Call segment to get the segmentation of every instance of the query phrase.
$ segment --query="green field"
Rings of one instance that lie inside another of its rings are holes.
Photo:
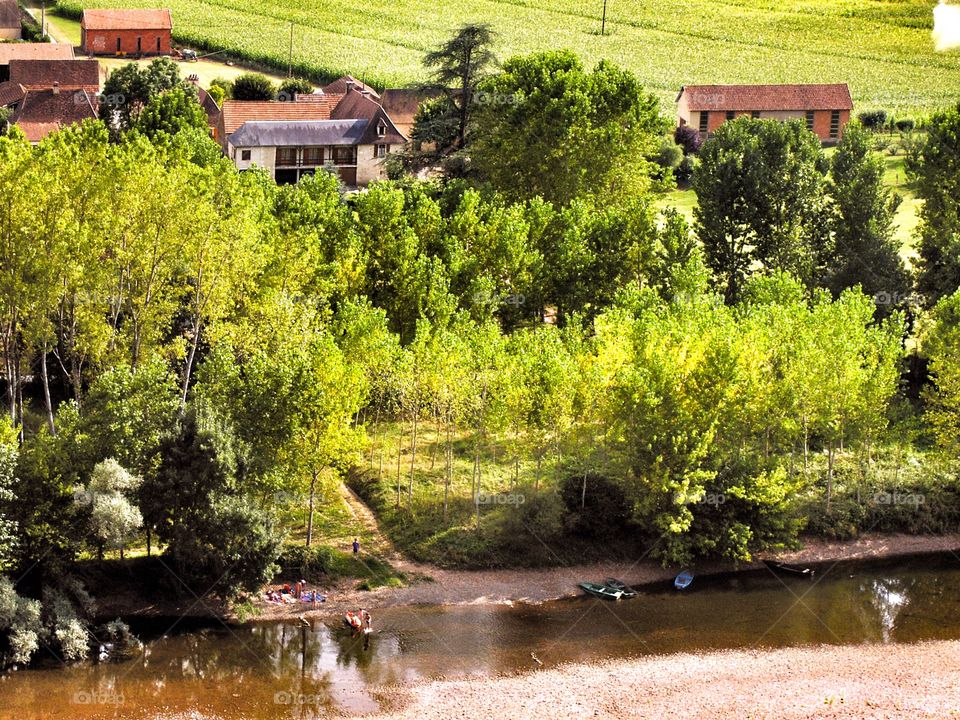
[[[292,22],[294,29],[293,70],[320,80],[348,72],[375,85],[401,85],[424,76],[420,58],[464,22],[489,22],[499,34],[497,52],[502,59],[516,53],[555,48],[574,48],[588,64],[605,57],[631,69],[670,107],[681,84],[748,82],[849,82],[859,108],[880,107],[900,112],[924,111],[960,100],[960,53],[936,54],[930,38],[934,0],[650,0],[609,0],[607,11],[607,35],[599,35],[602,0],[459,0],[442,8],[427,0],[367,0],[361,4],[340,1],[264,0],[254,3],[231,0],[165,0],[162,4],[173,9],[175,37],[191,46],[228,49],[235,57],[287,69]],[[60,0],[61,10],[77,15],[84,6],[157,6],[156,0]]]

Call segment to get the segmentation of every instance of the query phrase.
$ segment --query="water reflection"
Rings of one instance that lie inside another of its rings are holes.
[[[960,637],[960,572],[956,558],[947,557],[870,568],[841,566],[815,579],[783,578],[763,573],[701,581],[688,592],[646,592],[634,600],[614,603],[583,599],[538,605],[387,609],[376,612],[376,633],[357,636],[333,622],[266,624],[173,632],[148,642],[142,655],[126,663],[31,669],[0,678],[0,718],[63,718],[150,717],[189,712],[218,717],[305,718],[374,711],[378,706],[377,688],[424,678],[488,675],[533,669],[537,657],[546,667],[564,662],[703,649],[824,643],[906,642],[922,639]]]

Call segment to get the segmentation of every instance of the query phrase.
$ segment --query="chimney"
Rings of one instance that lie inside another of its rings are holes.
[[[53,84],[52,91],[53,95],[59,95],[60,89],[60,85],[58,81],[55,81]]]
[[[348,79],[345,84],[346,88],[346,90],[348,93],[355,88],[355,81],[352,79]]]

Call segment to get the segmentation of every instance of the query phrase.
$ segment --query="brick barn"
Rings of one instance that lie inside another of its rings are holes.
[[[794,119],[804,120],[808,129],[815,133],[823,143],[830,144],[838,142],[851,115],[853,104],[847,83],[835,84],[751,85],[688,85],[682,87],[676,99],[679,124],[692,126],[703,135],[711,134],[726,121],[743,116],[784,121]]]
[[[166,55],[171,53],[172,18],[169,9],[85,9],[81,21],[81,51],[93,55]]]

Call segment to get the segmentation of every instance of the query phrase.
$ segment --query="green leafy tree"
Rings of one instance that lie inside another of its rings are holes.
[[[265,101],[274,100],[277,94],[277,89],[274,83],[265,76],[257,73],[246,73],[234,79],[232,86],[232,99],[240,101]]]
[[[297,95],[302,95],[311,94],[314,90],[313,85],[307,80],[303,78],[288,78],[280,82],[278,96],[281,101],[294,101]]]
[[[859,123],[849,123],[845,129],[843,137],[831,162],[831,194],[834,205],[832,258],[828,264],[826,283],[835,296],[847,288],[859,285],[866,294],[877,299],[879,312],[889,314],[894,304],[902,304],[910,288],[910,278],[900,257],[894,234],[893,219],[901,199],[883,185],[884,165],[882,159],[871,152],[871,136]]]
[[[130,128],[141,111],[152,98],[169,90],[183,86],[178,65],[168,57],[154,59],[146,68],[136,63],[129,63],[113,71],[103,84],[102,93],[104,100],[100,105],[100,118],[115,132],[121,132]]]
[[[180,87],[176,87],[168,91],[150,98],[137,117],[133,127],[155,142],[161,135],[172,136],[184,130],[208,131],[207,116],[193,92]]]
[[[927,125],[927,136],[920,149],[914,169],[917,194],[923,201],[919,213],[920,219],[918,251],[919,255],[917,287],[930,307],[941,298],[953,294],[960,285],[960,104],[959,106],[935,114]]]
[[[475,141],[471,144],[470,159],[477,174],[511,199],[539,196],[550,202],[563,205],[590,194],[602,203],[642,195],[651,189],[652,162],[647,159],[656,152],[664,125],[656,98],[644,91],[635,75],[603,60],[592,72],[586,72],[575,54],[569,51],[557,51],[512,58],[504,64],[503,72],[491,78],[480,87],[486,102],[479,111]]]
[[[790,271],[810,287],[817,281],[827,239],[825,160],[817,137],[800,123],[741,118],[723,124],[699,152],[700,163],[693,177],[693,187],[697,195],[696,232],[704,248],[707,262],[728,302],[738,300],[746,279],[760,267]]]
[[[130,498],[134,496],[142,481],[139,477],[130,473],[110,457],[95,466],[86,489],[85,497],[89,500],[90,508],[91,531],[101,554],[104,547],[119,550],[122,559],[126,544],[143,525],[142,515]]]
[[[460,28],[453,37],[441,47],[427,54],[424,59],[424,65],[432,70],[431,86],[444,93],[448,103],[435,105],[432,112],[434,116],[428,124],[420,124],[420,140],[440,144],[445,141],[451,128],[455,126],[454,149],[461,149],[465,147],[469,139],[478,88],[496,62],[492,47],[495,37],[491,28],[484,24],[469,24]],[[441,121],[438,116],[442,112],[448,112],[449,116]]]

